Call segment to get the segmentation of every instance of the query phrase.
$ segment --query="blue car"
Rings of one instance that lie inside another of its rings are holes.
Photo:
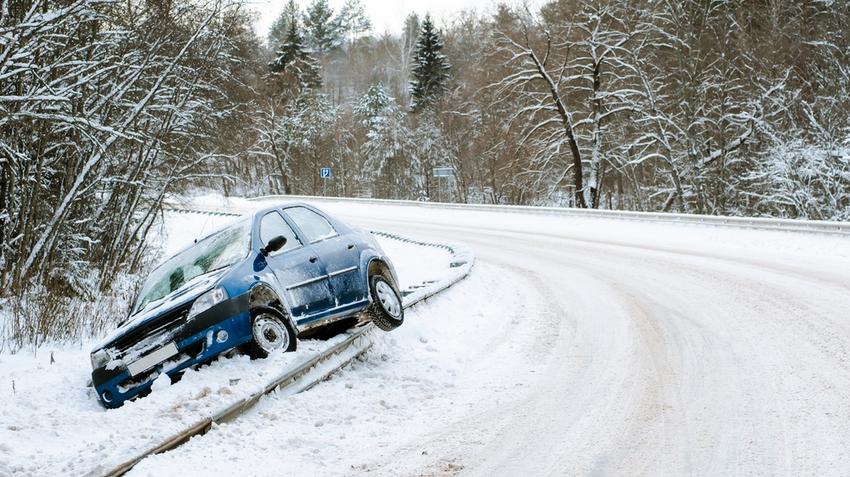
[[[119,407],[126,401],[149,391],[154,379],[165,372],[172,378],[188,367],[206,362],[237,347],[254,358],[262,358],[277,350],[291,351],[296,349],[297,339],[343,320],[347,323],[370,320],[380,329],[389,331],[401,325],[404,318],[397,278],[392,263],[370,233],[354,228],[307,204],[290,203],[262,210],[200,240],[169,259],[154,270],[143,285],[126,322],[92,351],[92,382],[101,403],[108,408]]]

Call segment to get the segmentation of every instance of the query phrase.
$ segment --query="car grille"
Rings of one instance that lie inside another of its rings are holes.
[[[173,334],[184,323],[191,304],[187,304],[162,315],[128,332],[114,341],[110,346],[121,354],[134,347],[142,341],[158,342],[157,337],[164,335]]]

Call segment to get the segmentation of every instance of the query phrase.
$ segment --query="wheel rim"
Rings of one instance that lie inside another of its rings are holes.
[[[252,332],[256,342],[265,352],[269,353],[276,350],[289,348],[289,334],[284,326],[277,318],[264,314],[257,317],[254,321]]]
[[[385,311],[395,318],[399,318],[401,311],[401,306],[398,298],[393,289],[383,280],[378,280],[376,286],[376,292],[378,300]]]

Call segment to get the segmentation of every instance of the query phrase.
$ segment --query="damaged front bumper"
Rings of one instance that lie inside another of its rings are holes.
[[[170,326],[164,325],[147,334],[132,337],[120,336],[102,348],[113,358],[109,362],[94,369],[92,373],[92,383],[102,404],[108,408],[118,408],[126,401],[148,392],[154,380],[163,373],[174,376],[187,368],[210,360],[221,354],[251,340],[249,298],[248,293],[220,302],[190,319],[186,319],[187,307],[168,312],[178,315]]]

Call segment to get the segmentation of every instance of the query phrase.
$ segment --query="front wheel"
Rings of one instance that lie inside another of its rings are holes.
[[[390,331],[400,326],[404,320],[404,313],[401,299],[395,287],[381,275],[375,275],[370,278],[370,289],[372,297],[372,302],[368,310],[368,314],[374,324],[380,329],[384,331]]]
[[[253,358],[265,358],[274,351],[281,350],[286,352],[295,350],[297,345],[296,334],[290,325],[276,310],[268,309],[261,309],[252,313],[252,340],[244,345],[244,351]]]

